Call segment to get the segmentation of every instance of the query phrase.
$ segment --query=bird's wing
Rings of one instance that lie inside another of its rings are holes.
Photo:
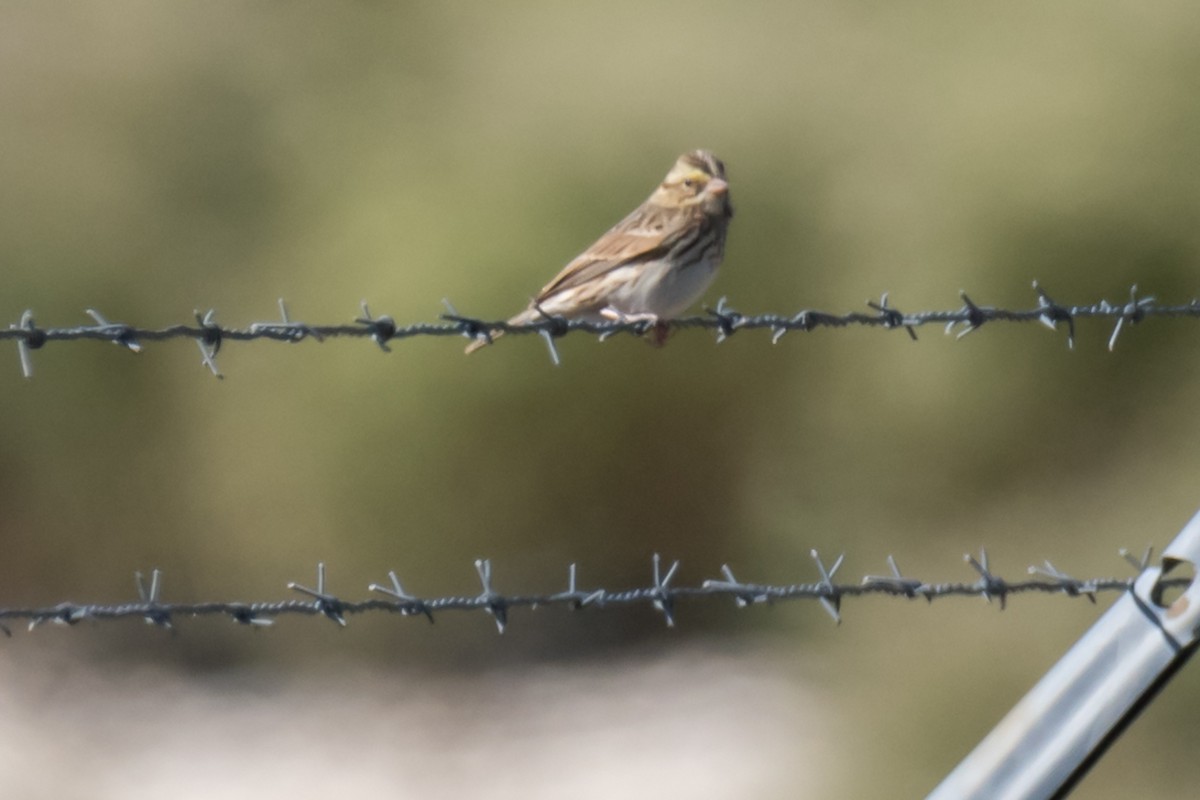
[[[675,238],[662,215],[639,208],[603,235],[593,244],[564,267],[537,295],[536,302],[541,302],[555,294],[593,281],[609,272],[633,261],[652,259],[667,254]]]

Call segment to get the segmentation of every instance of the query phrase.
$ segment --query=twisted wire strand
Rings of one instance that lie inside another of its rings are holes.
[[[359,315],[349,324],[311,324],[291,319],[283,299],[279,300],[279,320],[252,323],[243,329],[217,324],[214,310],[194,312],[195,323],[152,328],[108,320],[96,309],[85,310],[96,324],[61,327],[40,327],[29,309],[16,322],[0,330],[0,341],[16,341],[24,376],[33,376],[32,352],[52,343],[86,340],[107,341],[138,353],[146,343],[189,338],[198,344],[204,365],[217,377],[222,377],[214,359],[224,342],[269,340],[297,343],[305,339],[369,338],[386,352],[392,343],[410,338],[455,336],[488,340],[495,334],[538,334],[547,341],[553,361],[559,362],[553,340],[571,333],[586,333],[604,339],[619,333],[642,336],[655,326],[647,320],[595,322],[550,316],[529,324],[515,325],[460,314],[448,301],[440,322],[420,322],[399,326],[390,315],[374,316],[364,300]],[[1139,297],[1137,285],[1131,287],[1129,301],[1115,304],[1103,299],[1089,304],[1066,305],[1055,302],[1035,281],[1036,306],[1022,310],[978,305],[964,292],[959,292],[963,305],[955,309],[904,312],[890,304],[888,294],[867,303],[869,311],[838,314],[806,309],[790,314],[743,314],[731,308],[724,299],[701,315],[661,322],[669,329],[700,329],[716,331],[718,343],[741,330],[769,330],[773,344],[789,332],[856,326],[885,329],[904,329],[915,341],[917,327],[943,324],[947,333],[957,332],[959,338],[993,322],[1039,322],[1056,331],[1060,323],[1066,326],[1068,347],[1074,347],[1076,319],[1104,319],[1116,321],[1107,345],[1111,351],[1124,327],[1153,318],[1200,318],[1200,301],[1193,299],[1184,304],[1159,304],[1154,297]]]
[[[976,576],[974,581],[929,582],[903,575],[893,558],[888,556],[889,575],[865,575],[858,583],[834,580],[844,560],[841,556],[828,568],[815,549],[810,553],[821,579],[817,581],[788,584],[768,584],[739,581],[728,564],[721,567],[721,577],[690,586],[672,586],[680,562],[665,567],[657,553],[652,560],[652,580],[648,585],[617,590],[580,587],[575,564],[569,565],[567,585],[562,591],[547,593],[505,593],[493,588],[491,561],[483,559],[474,562],[481,588],[480,594],[420,597],[407,593],[394,571],[388,573],[389,583],[368,585],[375,598],[349,600],[327,589],[325,564],[318,564],[316,588],[292,581],[287,586],[304,599],[252,602],[167,602],[162,599],[163,574],[153,569],[148,585],[141,572],[135,575],[140,601],[121,603],[64,603],[42,607],[0,607],[0,631],[12,635],[3,622],[26,622],[30,630],[47,623],[73,625],[85,620],[106,621],[139,617],[154,625],[170,627],[181,617],[225,616],[243,625],[264,626],[283,616],[322,616],[346,626],[348,616],[381,612],[424,617],[433,623],[435,616],[448,611],[483,611],[491,616],[503,633],[511,609],[561,606],[576,610],[648,604],[661,613],[667,626],[674,626],[676,602],[712,599],[732,600],[740,607],[804,599],[817,600],[834,621],[840,624],[842,599],[870,596],[932,600],[951,597],[979,597],[1005,608],[1010,595],[1044,593],[1087,598],[1095,604],[1098,593],[1127,591],[1135,579],[1108,577],[1078,580],[1048,563],[1029,568],[1027,576],[1013,581],[991,572],[987,551],[964,557]],[[1122,554],[1135,569],[1146,569],[1151,559],[1150,549],[1138,560],[1122,550]],[[1186,585],[1185,579],[1166,583]]]

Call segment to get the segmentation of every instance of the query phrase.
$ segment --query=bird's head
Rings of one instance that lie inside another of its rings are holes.
[[[688,208],[696,207],[708,216],[727,219],[733,216],[733,209],[729,197],[729,188],[725,175],[724,163],[707,150],[696,150],[681,155],[658,188],[651,200],[661,205]]]

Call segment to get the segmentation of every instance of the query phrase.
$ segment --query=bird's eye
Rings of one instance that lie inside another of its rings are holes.
[[[691,188],[695,185],[695,181],[690,178],[686,178],[683,182],[684,187]]]

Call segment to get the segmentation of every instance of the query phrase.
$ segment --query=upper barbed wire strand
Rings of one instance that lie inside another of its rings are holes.
[[[138,353],[145,343],[182,339],[195,340],[201,351],[204,365],[221,378],[214,359],[224,342],[270,340],[294,343],[310,338],[322,341],[328,338],[369,338],[386,351],[389,343],[408,338],[458,336],[479,340],[495,334],[537,334],[545,338],[555,356],[552,340],[577,331],[604,338],[620,333],[644,336],[654,325],[646,320],[593,322],[550,316],[522,326],[460,314],[447,302],[448,313],[442,314],[439,321],[398,325],[390,315],[373,316],[365,300],[353,323],[311,324],[292,319],[283,300],[279,300],[279,320],[255,322],[243,328],[224,326],[216,322],[214,310],[194,312],[196,323],[154,328],[108,320],[93,308],[86,311],[97,324],[60,327],[39,327],[31,310],[24,311],[18,322],[0,330],[0,341],[13,340],[17,343],[23,375],[33,376],[31,352],[53,342],[88,340],[108,341]],[[916,340],[915,329],[929,325],[944,325],[946,333],[956,333],[959,338],[993,322],[1040,322],[1056,331],[1059,323],[1066,323],[1068,347],[1074,347],[1076,319],[1115,319],[1107,347],[1112,350],[1123,327],[1153,318],[1200,318],[1200,301],[1193,299],[1184,304],[1160,304],[1152,297],[1139,297],[1136,285],[1131,288],[1128,302],[1111,303],[1104,299],[1088,304],[1062,304],[1055,301],[1035,282],[1037,305],[1023,310],[978,305],[964,292],[959,292],[963,305],[954,309],[905,312],[891,305],[885,292],[878,301],[867,300],[868,311],[854,311],[838,314],[808,308],[789,314],[766,313],[744,314],[732,309],[723,298],[704,313],[663,322],[672,330],[701,329],[716,331],[718,343],[740,330],[769,330],[775,343],[788,332],[856,326],[887,329],[903,328]]]

